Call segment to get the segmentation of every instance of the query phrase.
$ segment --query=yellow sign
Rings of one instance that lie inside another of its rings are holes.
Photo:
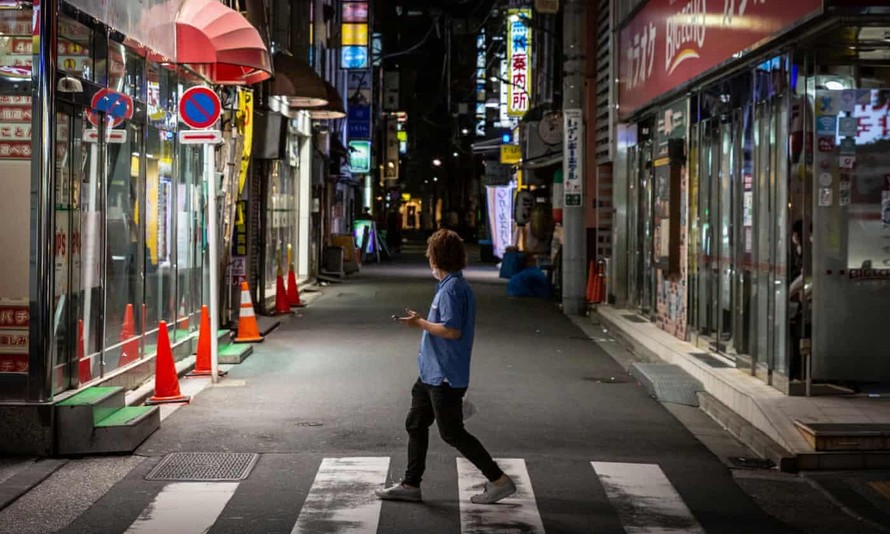
[[[500,146],[500,163],[505,164],[518,164],[521,160],[521,150],[519,145],[510,145],[506,144]]]
[[[243,146],[241,158],[239,177],[238,198],[241,198],[246,181],[252,148],[253,116],[253,95],[252,91],[244,89],[238,89],[238,120],[239,128],[243,141]],[[242,211],[241,204],[239,202],[236,224],[243,224],[244,220],[244,215]]]
[[[353,24],[349,23],[344,23],[342,26],[342,45],[347,46],[366,46],[369,44],[368,33],[368,25],[364,23],[357,23]]]

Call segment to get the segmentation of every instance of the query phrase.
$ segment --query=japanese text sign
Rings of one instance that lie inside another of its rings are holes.
[[[566,109],[564,113],[564,159],[563,164],[565,207],[581,207],[583,188],[583,147],[582,143],[583,133],[582,111],[578,109]]]
[[[657,97],[767,40],[792,28],[798,22],[822,11],[822,0],[721,0],[708,2],[704,0],[650,0],[634,18],[619,31],[619,110],[621,117],[625,118]]]
[[[531,53],[532,32],[530,28],[531,9],[508,9],[508,40],[507,44],[508,88],[508,115],[521,117],[529,110],[531,95],[531,83],[532,69],[531,64],[532,60]]]

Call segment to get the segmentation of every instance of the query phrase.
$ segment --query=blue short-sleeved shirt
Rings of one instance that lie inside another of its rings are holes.
[[[476,313],[473,291],[463,276],[461,271],[455,271],[439,283],[427,318],[430,322],[443,324],[447,327],[461,330],[461,338],[454,340],[450,340],[423,332],[418,360],[421,381],[426,384],[437,386],[447,381],[450,386],[456,388],[467,388],[469,383],[470,360],[474,336]]]

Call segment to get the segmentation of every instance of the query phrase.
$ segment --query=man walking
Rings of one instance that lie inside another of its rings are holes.
[[[423,330],[418,361],[419,377],[412,389],[412,404],[405,424],[409,435],[408,450],[408,464],[403,482],[375,492],[379,498],[389,500],[422,501],[420,486],[425,469],[429,438],[429,428],[436,420],[442,440],[455,448],[481,471],[488,480],[482,493],[472,496],[471,501],[477,504],[492,504],[515,493],[516,485],[497,465],[481,443],[464,428],[462,404],[469,382],[470,360],[475,330],[475,302],[472,290],[461,272],[466,265],[466,253],[462,239],[452,230],[439,230],[429,238],[426,254],[434,276],[439,282],[426,320],[410,309],[407,316],[397,319],[401,324]]]

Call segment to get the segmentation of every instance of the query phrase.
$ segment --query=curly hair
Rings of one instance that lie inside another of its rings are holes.
[[[433,234],[428,240],[426,255],[437,268],[449,273],[458,271],[466,267],[467,260],[464,242],[456,232],[445,229],[440,229]]]

